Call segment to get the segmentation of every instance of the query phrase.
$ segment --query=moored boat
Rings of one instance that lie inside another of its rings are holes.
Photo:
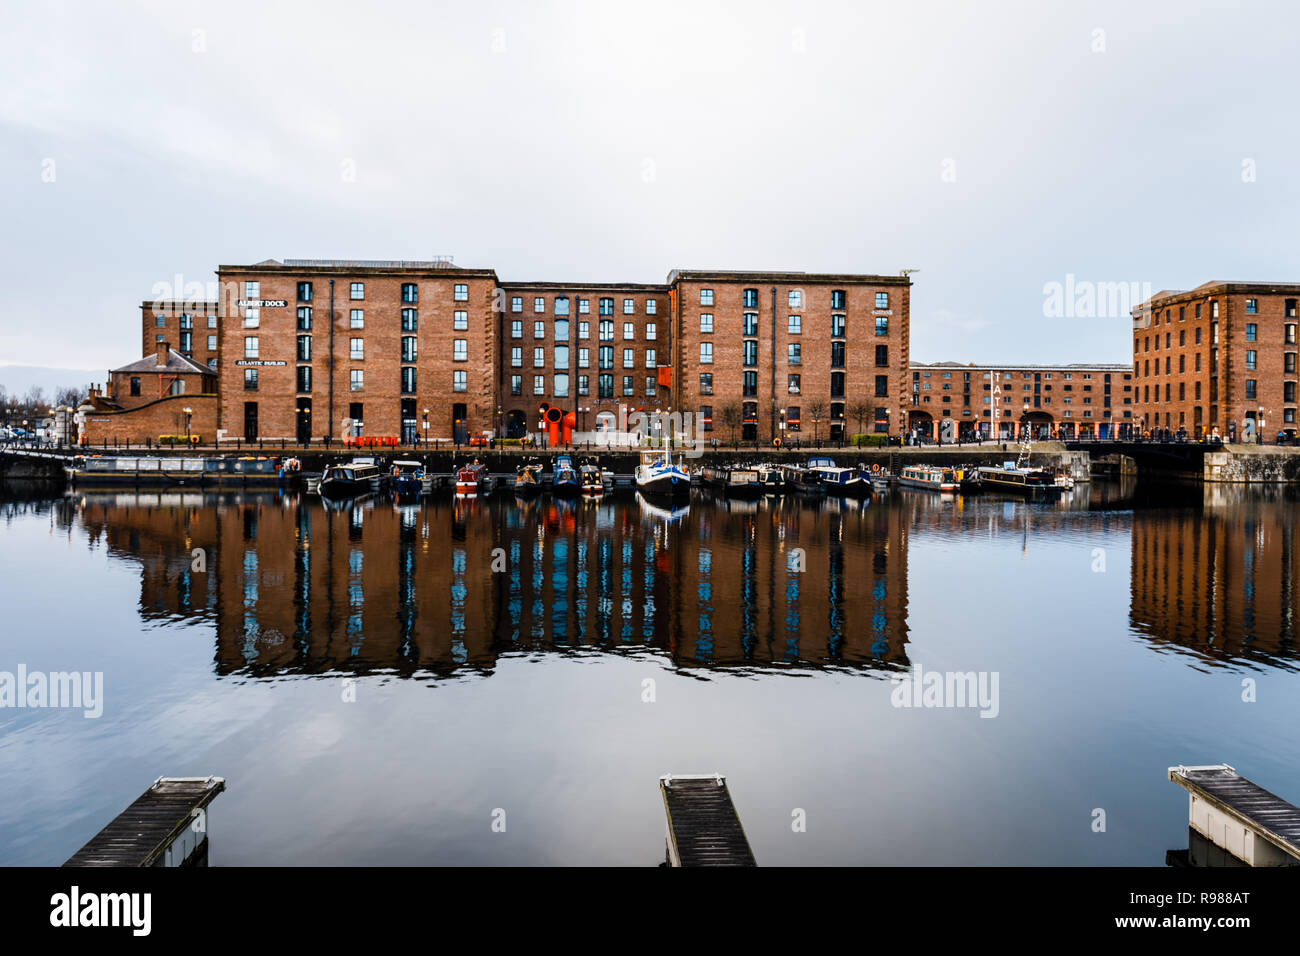
[[[758,476],[759,484],[764,494],[782,494],[785,489],[785,477],[779,466],[764,463],[755,466]]]
[[[456,479],[456,494],[462,496],[476,496],[480,494],[486,494],[490,489],[490,478],[486,464],[475,460],[471,463],[462,466],[457,470]]]
[[[643,495],[676,498],[689,498],[691,483],[690,475],[680,466],[673,463],[667,451],[643,451],[640,464],[635,468],[634,477],[636,487]]]
[[[752,467],[729,465],[706,465],[701,470],[701,482],[707,486],[730,496],[741,497],[756,496],[762,493],[762,487],[757,469]]]
[[[578,472],[574,466],[572,458],[568,455],[558,455],[555,460],[552,477],[552,491],[555,495],[565,497],[577,496],[581,489],[581,483]]]
[[[390,480],[392,490],[395,495],[410,497],[422,494],[425,475],[424,465],[420,462],[411,460],[397,460],[392,463],[392,469]]]
[[[956,492],[959,488],[959,478],[953,469],[939,466],[925,465],[908,465],[901,470],[899,480],[901,486],[926,490],[944,492]]]
[[[540,493],[542,489],[542,466],[534,461],[520,465],[517,469],[514,485],[514,494],[524,497],[531,497]]]
[[[591,463],[583,463],[579,470],[581,492],[584,497],[602,496],[605,492],[604,477],[599,467]]]
[[[995,491],[1013,494],[1032,500],[1050,500],[1062,494],[1066,489],[1057,483],[1055,474],[1046,469],[1005,462],[1002,467],[984,466],[975,469],[982,491]]]
[[[319,494],[323,497],[338,499],[349,498],[378,491],[382,485],[382,475],[373,458],[354,458],[351,462],[328,465],[322,473],[318,487]]]
[[[808,470],[814,473],[825,486],[828,493],[839,495],[861,495],[870,493],[870,482],[863,477],[858,469],[837,466],[832,458],[826,457],[814,457],[809,459]]]
[[[797,494],[808,496],[820,496],[827,494],[827,487],[821,480],[819,474],[808,469],[797,465],[779,465],[784,488]]]

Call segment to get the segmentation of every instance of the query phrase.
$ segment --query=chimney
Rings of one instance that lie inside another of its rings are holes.
[[[157,363],[159,367],[167,365],[170,355],[170,344],[164,341],[157,343]]]

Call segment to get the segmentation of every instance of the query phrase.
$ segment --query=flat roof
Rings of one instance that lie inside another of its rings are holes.
[[[815,283],[882,284],[911,286],[910,276],[904,275],[892,275],[837,273],[817,273],[797,271],[710,270],[674,269],[668,275],[667,281],[669,285],[679,280],[700,281],[743,281],[792,283],[811,282]]]

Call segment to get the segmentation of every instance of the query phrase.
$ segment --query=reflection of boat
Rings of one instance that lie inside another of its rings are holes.
[[[391,481],[391,486],[394,494],[400,496],[418,496],[423,492],[424,470],[422,463],[410,460],[397,460],[392,463],[393,470]]]
[[[701,470],[701,480],[707,486],[731,496],[739,497],[757,495],[762,491],[758,472],[756,468],[730,465],[706,465]]]
[[[605,490],[603,475],[598,467],[590,463],[585,463],[579,468],[581,492],[585,496],[599,496],[604,494]]]
[[[569,455],[558,455],[555,460],[552,479],[552,492],[558,496],[575,496],[581,491],[581,485],[579,476],[572,459]]]
[[[322,473],[319,485],[320,496],[332,498],[347,498],[378,491],[382,483],[382,476],[373,458],[354,458],[350,463],[328,465]]]
[[[674,503],[663,498],[650,498],[638,491],[636,498],[643,515],[670,522],[679,521],[689,514],[689,505],[685,502]]]
[[[523,497],[531,497],[537,495],[542,490],[541,473],[541,465],[537,463],[526,463],[519,466],[517,470],[514,486],[515,493]]]
[[[959,478],[953,469],[938,466],[922,465],[908,465],[901,470],[899,481],[901,486],[943,492],[956,492],[959,487]]]
[[[826,457],[811,457],[808,463],[808,470],[814,473],[825,486],[828,493],[840,495],[861,495],[870,493],[870,485],[857,469],[837,466],[832,458]]]
[[[490,477],[486,465],[476,460],[469,464],[464,465],[457,470],[456,483],[456,494],[464,496],[473,496],[481,493],[486,494],[490,489]]]
[[[641,463],[636,467],[634,475],[636,487],[642,494],[666,497],[689,497],[691,481],[690,477],[683,468],[672,463],[668,451],[642,451]]]

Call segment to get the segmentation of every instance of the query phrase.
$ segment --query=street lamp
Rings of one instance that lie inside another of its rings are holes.
[[[193,409],[188,406],[182,409],[186,417],[186,445],[189,446],[191,441],[191,424],[193,413]]]

